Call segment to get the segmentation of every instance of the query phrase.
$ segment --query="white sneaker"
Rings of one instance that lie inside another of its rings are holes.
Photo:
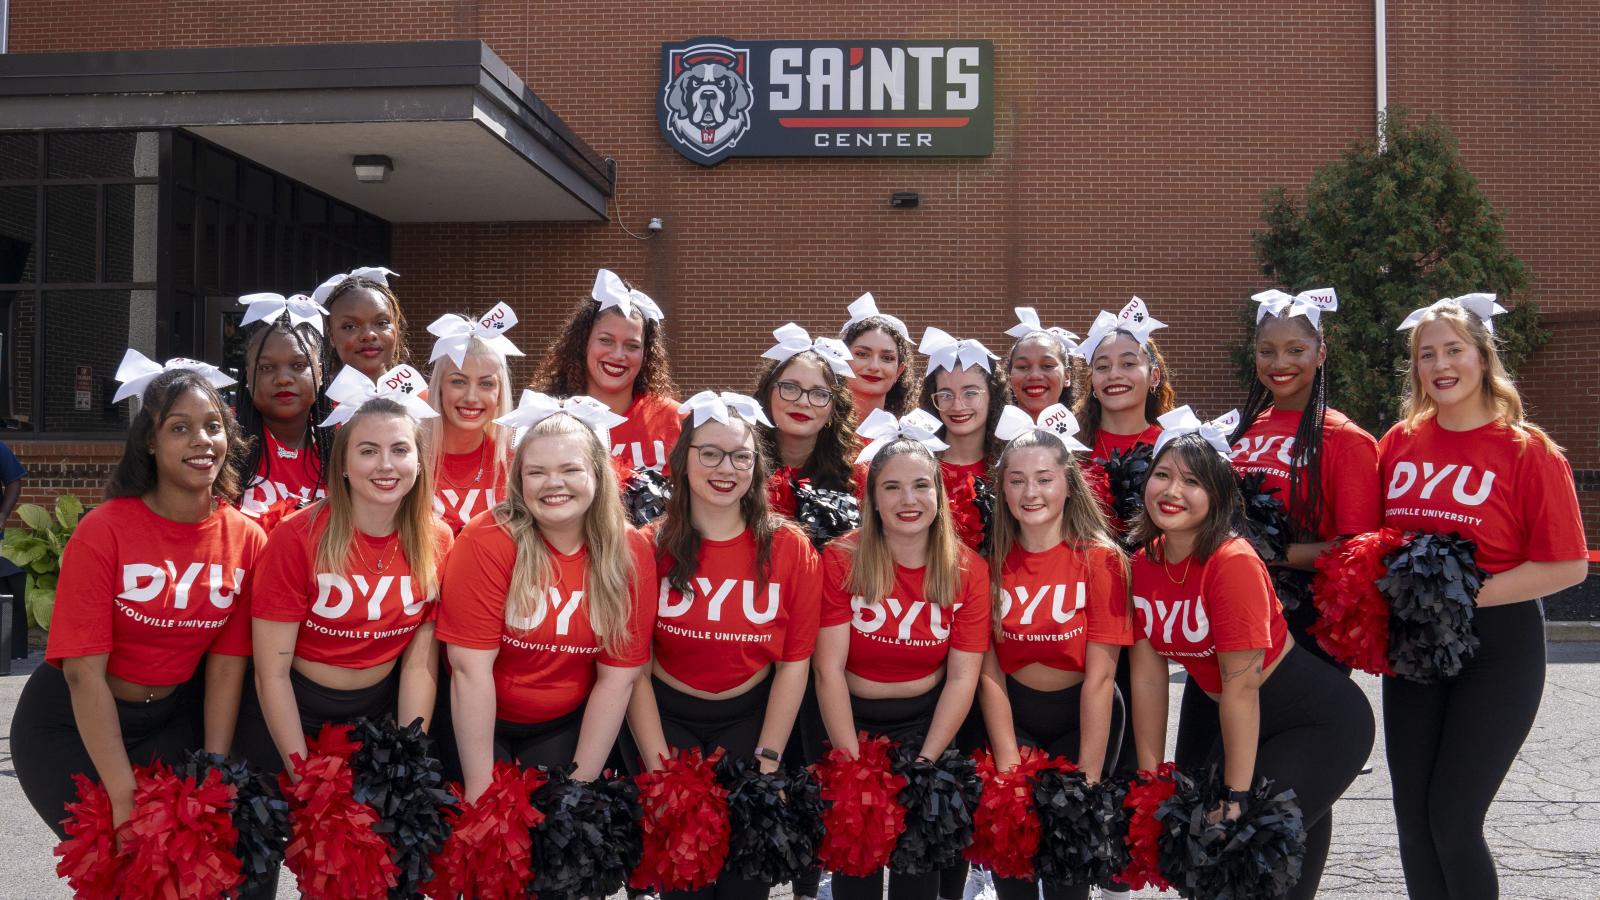
[[[973,865],[970,869],[963,893],[963,900],[998,900],[992,879],[988,870]]]
[[[1095,887],[1101,900],[1130,900],[1131,896],[1131,891],[1127,890],[1112,890],[1097,886]]]

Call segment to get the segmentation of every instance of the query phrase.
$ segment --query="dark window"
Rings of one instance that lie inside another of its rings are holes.
[[[37,187],[0,187],[0,284],[31,283],[37,280],[36,265]]]
[[[43,367],[41,383],[53,388],[44,392],[43,427],[46,431],[89,433],[126,431],[130,404],[111,404],[117,387],[114,375],[127,345],[151,346],[155,331],[155,292],[151,290],[119,291],[85,291],[48,291],[43,294],[43,319],[41,355]],[[87,398],[80,386],[88,384]]]
[[[62,185],[45,188],[46,283],[91,283],[96,281],[97,203],[99,188],[94,185]]]

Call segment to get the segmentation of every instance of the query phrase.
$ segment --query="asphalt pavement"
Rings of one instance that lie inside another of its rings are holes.
[[[1600,896],[1600,697],[1600,642],[1551,643],[1547,691],[1532,733],[1490,813],[1486,832],[1499,864],[1502,897],[1554,900]],[[1387,770],[1384,762],[1380,721],[1379,742],[1372,757],[1373,771],[1360,777],[1335,808],[1334,840],[1319,896],[1330,898],[1397,898],[1405,895],[1396,847]],[[66,885],[54,876],[53,834],[39,821],[23,796],[10,763],[9,728],[12,712],[28,673],[40,663],[38,656],[14,663],[11,676],[0,676],[0,900],[69,897]],[[1359,675],[1358,681],[1377,710],[1378,679]],[[278,897],[294,898],[293,878],[285,871]],[[1183,679],[1174,678],[1172,710],[1175,716]],[[1176,893],[1139,892],[1135,897],[1175,897]],[[774,898],[788,899],[786,889],[774,892]]]

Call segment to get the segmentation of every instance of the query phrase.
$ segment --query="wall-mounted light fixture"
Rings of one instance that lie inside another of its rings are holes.
[[[358,155],[353,157],[353,164],[355,176],[359,182],[368,183],[381,183],[386,181],[393,168],[392,160],[387,155]]]

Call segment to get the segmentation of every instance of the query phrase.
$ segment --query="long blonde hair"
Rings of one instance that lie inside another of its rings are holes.
[[[315,564],[318,571],[341,572],[346,567],[356,538],[353,511],[353,500],[348,480],[347,456],[355,433],[364,421],[386,416],[398,418],[410,424],[413,444],[420,445],[421,428],[398,403],[383,398],[366,401],[337,432],[328,460],[326,496],[312,516],[327,515],[327,522],[317,546]],[[431,471],[422,457],[419,446],[416,481],[396,511],[394,524],[399,534],[400,550],[404,555],[411,572],[412,583],[417,596],[431,598],[436,595],[439,581],[440,560],[434,536]]]
[[[512,430],[492,420],[507,415],[513,409],[512,396],[513,390],[506,357],[474,335],[469,340],[464,359],[487,359],[494,363],[500,386],[498,404],[488,412],[490,420],[484,430],[484,439],[490,443],[490,486],[497,484],[509,472]],[[450,375],[462,370],[447,356],[442,356],[432,368],[428,385],[428,403],[441,414],[425,423],[426,445],[430,471],[442,472],[445,442],[444,431],[448,424],[441,405],[443,386]]]
[[[633,560],[628,543],[628,528],[619,499],[619,487],[608,450],[590,427],[565,413],[556,413],[532,426],[521,440],[515,452],[505,500],[492,509],[495,519],[516,546],[517,556],[507,592],[505,620],[509,624],[531,620],[556,578],[555,567],[538,523],[523,492],[522,466],[535,439],[545,436],[576,435],[585,443],[585,458],[594,482],[593,499],[582,523],[588,570],[584,588],[590,624],[603,651],[613,652],[627,635],[631,608],[629,592]]]
[[[1561,449],[1543,430],[1526,419],[1523,404],[1514,382],[1498,354],[1493,334],[1478,315],[1457,304],[1449,303],[1428,309],[1410,332],[1408,368],[1402,398],[1401,413],[1406,432],[1412,431],[1423,421],[1438,414],[1437,404],[1427,393],[1422,384],[1418,363],[1423,328],[1434,322],[1444,322],[1477,351],[1485,364],[1480,389],[1483,400],[1489,404],[1497,416],[1516,436],[1518,442],[1525,445],[1529,439],[1536,439],[1548,450],[1561,453]]]
[[[1003,569],[1006,558],[1020,539],[1021,527],[1004,498],[1004,480],[1008,464],[1015,453],[1032,448],[1041,448],[1052,452],[1054,462],[1062,468],[1067,487],[1067,494],[1059,526],[1058,539],[1080,554],[1093,547],[1103,548],[1115,556],[1126,572],[1126,556],[1111,535],[1109,522],[1097,502],[1071,452],[1061,440],[1051,433],[1036,428],[1016,438],[1005,446],[993,468],[992,487],[996,502],[991,526],[990,557],[992,622],[995,634],[999,636],[1004,613],[1003,594]]]
[[[928,534],[927,562],[924,579],[924,595],[945,609],[954,602],[960,586],[960,545],[953,532],[940,466],[925,446],[915,440],[899,439],[885,447],[873,458],[868,470],[861,514],[861,527],[851,541],[852,559],[848,588],[870,605],[875,605],[888,596],[894,581],[894,563],[874,500],[874,492],[881,472],[888,460],[901,455],[912,455],[925,459],[930,469],[937,506]]]

